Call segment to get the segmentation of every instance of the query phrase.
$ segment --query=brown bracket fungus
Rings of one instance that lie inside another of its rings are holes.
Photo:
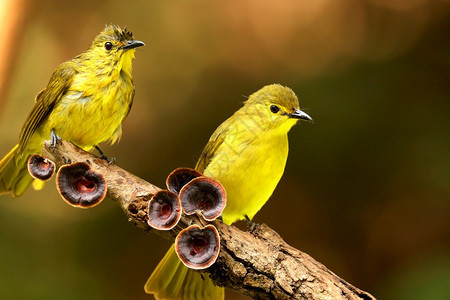
[[[166,185],[169,190],[177,194],[179,194],[184,185],[185,185],[195,178],[202,176],[203,175],[199,172],[193,169],[189,168],[177,168],[169,174],[166,181]]]
[[[33,154],[28,160],[28,170],[30,174],[33,178],[38,179],[43,181],[47,181],[50,180],[53,175],[55,171],[55,164],[50,160],[38,154]]]
[[[214,220],[221,215],[222,212],[226,205],[226,192],[221,183],[214,179],[202,176],[192,180],[182,188],[179,195],[184,213],[188,215],[194,214],[196,210],[202,212],[204,219],[210,221]]]
[[[160,190],[154,194],[148,204],[148,224],[152,227],[159,230],[169,230],[176,226],[180,219],[182,214],[181,203],[178,195],[174,193],[167,190]]]
[[[94,170],[85,162],[77,162],[69,165],[65,165],[60,168],[57,174],[56,181],[58,190],[63,199],[69,204],[75,207],[84,208],[88,208],[96,206],[105,198],[107,189],[106,181],[102,174]]]
[[[211,266],[216,260],[219,254],[220,248],[220,243],[219,234],[215,226],[210,224],[202,228],[195,224],[183,229],[177,236],[175,240],[175,249],[179,258],[188,268],[195,269],[205,269]]]

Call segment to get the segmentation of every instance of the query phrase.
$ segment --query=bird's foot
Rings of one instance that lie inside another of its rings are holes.
[[[52,129],[50,136],[50,143],[52,148],[56,148],[57,142],[62,143],[62,138],[55,133],[54,129]]]
[[[114,165],[116,161],[116,158],[114,157],[108,157],[105,155],[101,155],[100,158],[108,162],[109,165]]]
[[[246,218],[248,228],[250,232],[254,231],[260,224],[252,221],[251,220],[246,214],[245,216],[245,220]]]
[[[116,159],[115,157],[111,157],[111,158],[105,155],[103,151],[100,149],[98,145],[94,145],[95,149],[99,152],[100,156],[100,158],[107,161],[109,165],[114,165],[116,161]]]

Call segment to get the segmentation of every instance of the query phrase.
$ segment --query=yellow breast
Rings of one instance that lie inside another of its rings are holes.
[[[70,88],[62,98],[60,102],[56,104],[46,123],[43,135],[48,137],[49,132],[53,129],[61,138],[72,142],[86,150],[90,150],[93,146],[105,141],[110,141],[113,143],[120,138],[121,132],[121,124],[129,109],[133,96],[134,89],[131,78],[119,73],[116,76],[104,74],[101,75],[85,72],[76,75]]]
[[[225,187],[227,194],[227,205],[223,213],[223,219],[225,223],[230,224],[246,216],[251,219],[257,213],[270,197],[283,174],[288,154],[288,145],[287,132],[276,133],[272,134],[262,134],[257,139],[252,131],[245,130],[244,132],[237,135],[229,134],[204,172],[205,175],[218,179]]]

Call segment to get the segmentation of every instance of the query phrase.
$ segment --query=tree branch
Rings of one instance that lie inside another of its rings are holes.
[[[221,250],[217,261],[209,268],[201,271],[209,274],[215,284],[235,290],[256,299],[376,299],[371,295],[353,286],[339,277],[308,255],[290,246],[273,230],[263,223],[250,232],[244,232],[233,226],[229,226],[217,220],[211,223],[217,227],[221,240]],[[110,165],[104,160],[84,151],[70,143],[64,142],[53,149],[46,141],[43,148],[43,156],[54,161],[58,168],[64,164],[81,161],[86,162],[94,169],[103,174],[108,185],[107,196],[119,204],[130,222],[134,223],[138,227],[148,232],[156,232],[173,240],[179,231],[194,223],[204,226],[207,222],[196,215],[187,216],[183,215],[181,220],[175,228],[169,231],[160,231],[152,229],[147,223],[147,204],[152,196],[159,188],[114,165]]]

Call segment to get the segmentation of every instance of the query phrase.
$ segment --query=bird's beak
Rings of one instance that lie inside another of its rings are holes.
[[[294,109],[296,110],[292,113],[287,114],[289,118],[292,118],[304,120],[306,121],[313,122],[313,119],[307,114],[299,109]]]
[[[121,50],[127,50],[142,46],[146,45],[144,43],[144,42],[136,40],[129,40],[125,45],[120,47]]]

